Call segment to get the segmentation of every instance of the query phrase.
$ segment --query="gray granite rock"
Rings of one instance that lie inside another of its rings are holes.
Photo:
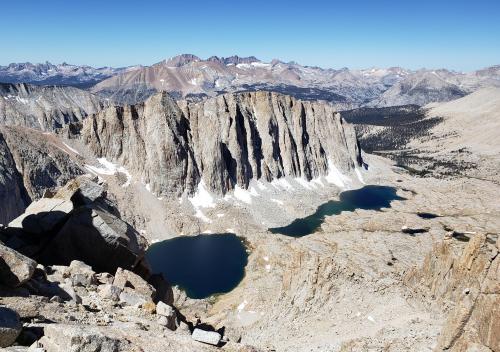
[[[32,276],[35,270],[37,263],[31,259],[4,245],[0,244],[0,282],[11,287],[17,287],[28,281]]]
[[[219,333],[212,331],[208,331],[202,330],[198,328],[195,328],[192,334],[192,338],[197,341],[200,342],[206,343],[212,345],[218,345],[222,337]]]
[[[21,331],[22,327],[19,316],[14,310],[4,307],[0,307],[0,347],[4,348],[9,346],[13,344]]]

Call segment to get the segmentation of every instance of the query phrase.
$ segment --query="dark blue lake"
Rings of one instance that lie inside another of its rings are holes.
[[[325,217],[339,214],[343,211],[353,211],[357,209],[374,210],[378,210],[390,207],[391,201],[398,200],[406,200],[396,194],[396,189],[392,187],[384,186],[369,185],[360,189],[347,191],[341,193],[338,201],[330,201],[319,206],[314,214],[303,218],[297,219],[288,225],[283,227],[270,228],[269,231],[273,233],[277,233],[293,237],[300,237],[308,235],[318,230],[324,221]]]
[[[180,237],[156,243],[150,246],[146,254],[154,273],[163,273],[164,277],[173,285],[177,285],[186,292],[188,297],[198,299],[205,298],[218,293],[226,293],[235,288],[244,277],[248,256],[245,245],[240,237],[233,234],[216,234]]]

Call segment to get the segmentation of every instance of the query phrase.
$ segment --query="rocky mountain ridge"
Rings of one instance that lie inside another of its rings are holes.
[[[22,126],[47,131],[52,131],[65,125],[71,122],[80,121],[90,114],[95,113],[103,108],[107,105],[106,101],[86,91],[73,87],[51,86],[38,86],[24,83],[14,84],[8,84],[0,83],[0,125],[7,125]]]
[[[342,120],[330,104],[318,102],[301,101],[281,94],[265,92],[228,94],[197,103],[181,102],[177,104],[167,93],[159,93],[140,104],[122,107],[111,107],[91,116],[82,122],[81,138],[96,156],[106,158],[136,172],[154,193],[167,196],[180,195],[185,191],[194,192],[201,180],[211,192],[223,194],[238,187],[247,188],[251,179],[270,181],[286,176],[303,178],[307,180],[326,174],[333,168],[339,172],[349,173],[361,165],[362,161],[354,130]]]
[[[362,106],[379,107],[413,104],[422,106],[431,102],[447,101],[459,98],[478,89],[490,86],[500,86],[500,66],[494,66],[466,73],[442,69],[427,69],[411,70],[398,67],[359,69],[327,69],[276,60],[264,62],[253,56],[247,57],[231,56],[226,58],[214,56],[204,59],[191,54],[182,54],[149,66],[135,66],[120,68],[80,66],[67,64],[55,65],[48,63],[40,64],[22,63],[0,66],[0,82],[13,83],[30,83],[38,85],[66,85],[89,89],[93,92],[120,104],[132,104],[143,101],[159,91],[167,91],[177,99],[199,100],[211,96],[232,92],[265,90],[278,92],[307,100],[326,100],[336,104],[337,108],[343,110]]]
[[[14,63],[4,66],[0,66],[0,82],[9,83],[29,83],[39,85],[56,85],[73,86],[83,88],[89,87],[101,81],[119,73],[125,72],[131,68],[119,68],[105,67],[95,68],[85,65],[73,65],[65,63],[55,65],[49,62],[41,63],[33,63],[28,62],[24,63]]]
[[[225,58],[211,57],[205,60],[190,54],[184,54],[163,61],[153,65],[130,70],[107,79],[93,87],[92,91],[122,104],[139,102],[156,92],[164,90],[170,92],[174,97],[195,100],[210,96],[231,92],[266,90],[279,92],[303,99],[313,100],[322,99],[337,104],[337,108],[346,109],[361,106],[379,107],[411,104],[424,105],[430,102],[447,101],[461,97],[483,87],[490,86],[500,86],[500,71],[498,65],[488,68],[468,73],[457,72],[444,69],[436,70],[423,69],[411,70],[397,67],[364,69],[324,69],[317,67],[303,66],[293,62],[286,63],[279,60],[263,62],[254,57],[243,58],[236,56]]]

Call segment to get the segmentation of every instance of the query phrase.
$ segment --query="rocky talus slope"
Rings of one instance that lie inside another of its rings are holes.
[[[354,130],[350,125],[345,123],[329,104],[316,102],[305,102],[281,94],[265,92],[254,92],[224,95],[198,103],[183,102],[178,105],[165,93],[159,93],[141,104],[130,106],[109,108],[86,119],[81,130],[82,139],[98,157],[105,157],[139,173],[144,182],[158,195],[179,195],[186,191],[193,192],[202,179],[209,190],[222,194],[237,187],[247,188],[251,179],[261,179],[267,181],[287,176],[302,177],[307,180],[325,174],[333,167],[348,174],[363,163]]]
[[[162,276],[152,274],[144,254],[147,243],[139,233],[120,218],[113,203],[107,198],[106,185],[82,175],[57,191],[31,204],[25,213],[0,230],[0,349],[7,351],[35,351],[39,352],[96,351],[122,352],[139,351],[149,352],[168,351],[211,351],[222,347],[222,351],[258,351],[251,347],[223,338],[224,329],[216,331],[199,320],[189,321],[173,305],[173,290]]]
[[[86,91],[72,87],[48,86],[37,86],[23,83],[15,84],[0,83],[0,125],[9,125],[22,126],[49,131],[59,128],[70,122],[79,121],[89,115],[98,111],[104,107],[105,101],[98,97]]]

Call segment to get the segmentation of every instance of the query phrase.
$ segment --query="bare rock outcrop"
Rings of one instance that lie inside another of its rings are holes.
[[[205,182],[211,189],[224,193],[238,185],[246,189],[252,178],[270,181],[284,176],[303,177],[309,180],[313,178],[328,173],[329,162],[348,173],[361,161],[360,152],[354,132],[350,125],[346,124],[330,104],[318,102],[302,101],[278,93],[262,92],[245,93],[224,95],[195,104],[184,106],[185,113],[189,118],[193,139],[193,147],[199,168]]]
[[[191,190],[196,186],[199,177],[192,150],[189,129],[189,122],[174,101],[167,94],[163,93],[154,96],[145,103],[134,106],[109,108],[85,120],[82,133],[84,141],[97,156],[104,157],[117,161],[129,168],[138,171],[145,183],[149,183],[152,190],[158,193],[173,194],[180,194],[186,189]]]
[[[2,134],[0,132],[0,204],[3,204],[0,208],[0,224],[5,224],[23,212],[29,202],[28,196],[24,187],[22,178],[16,168],[15,162]]]
[[[28,281],[32,276],[37,265],[35,261],[0,243],[0,283],[12,287],[16,287],[21,285]]]
[[[56,141],[53,137],[34,130],[20,127],[10,127],[4,126],[1,130],[15,163],[15,167],[22,177],[23,183],[31,201],[41,198],[45,190],[60,187],[64,185],[70,180],[86,172],[63,150],[59,146],[60,142]]]
[[[101,272],[114,272],[119,267],[133,270],[136,266],[142,269],[142,261],[146,246],[146,241],[140,234],[121,218],[111,202],[106,197],[106,193],[103,187],[84,176],[82,176],[70,182],[56,193],[52,198],[43,198],[31,204],[27,213],[14,220],[2,232],[0,237],[4,240],[5,244],[26,255],[37,258],[39,262],[46,264],[63,264],[68,265],[74,260],[80,260],[91,266],[95,270]]]
[[[432,252],[427,256],[421,269],[414,269],[407,274],[405,279],[409,285],[419,288],[421,293],[425,296],[429,296],[445,307],[448,312],[448,317],[440,336],[436,351],[444,350],[461,352],[474,350],[481,351],[495,351],[500,350],[500,256],[498,255],[500,247],[500,240],[497,235],[487,234],[478,234],[471,237],[466,244],[450,237],[441,243],[436,244]]]
[[[267,181],[286,176],[312,178],[326,174],[332,165],[347,173],[362,163],[360,152],[354,130],[342,120],[330,104],[318,102],[304,102],[282,94],[266,92],[252,92],[224,95],[198,103],[180,102],[178,106],[166,93],[159,93],[143,103],[133,106],[109,108],[85,120],[81,132],[83,140],[97,156],[108,158],[138,172],[154,193],[164,195],[180,195],[185,191],[192,192],[202,179],[210,190],[222,195],[238,186],[246,189],[251,179],[263,179]]]

